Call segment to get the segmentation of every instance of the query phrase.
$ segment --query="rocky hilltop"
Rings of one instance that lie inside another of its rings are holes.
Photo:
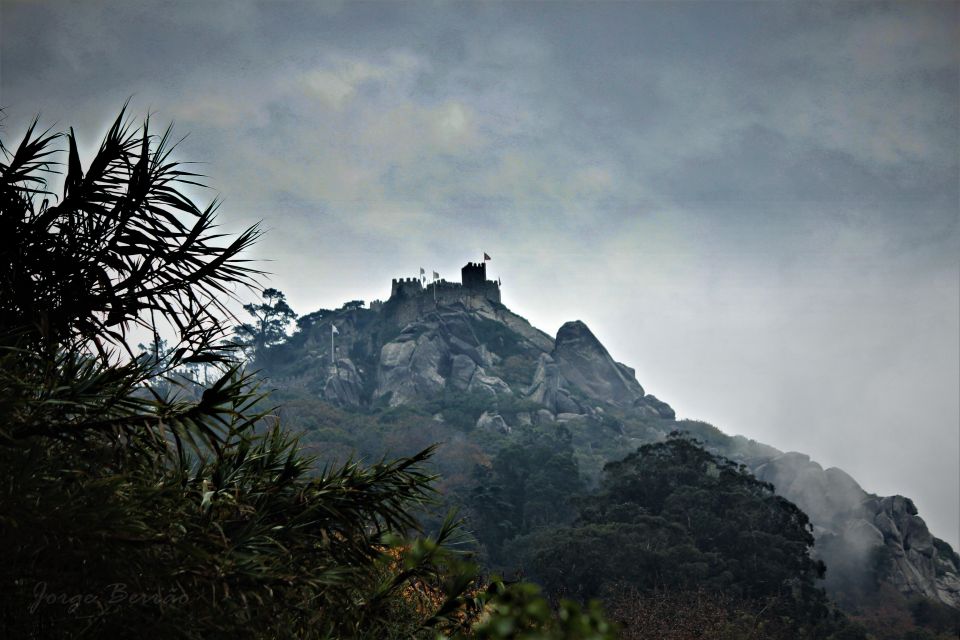
[[[276,384],[309,386],[331,403],[356,408],[384,405],[394,407],[428,400],[445,393],[460,393],[488,399],[493,410],[498,399],[509,398],[530,403],[530,410],[519,418],[524,422],[566,420],[597,415],[611,408],[634,411],[659,418],[674,419],[674,412],[667,404],[646,393],[631,368],[615,360],[581,320],[565,323],[553,339],[499,302],[499,285],[484,278],[472,285],[466,272],[463,284],[440,281],[424,286],[416,279],[394,280],[390,299],[363,307],[352,303],[339,310],[317,312],[301,320],[302,331],[289,342],[272,351],[265,363]],[[479,268],[485,276],[483,265],[468,265],[463,269]],[[502,427],[509,429],[518,425],[503,423]]]
[[[619,442],[625,450],[663,437],[672,430],[689,430],[718,452],[743,463],[807,513],[815,527],[816,549],[831,569],[827,588],[860,580],[867,574],[878,576],[906,595],[920,595],[960,609],[960,557],[943,541],[932,536],[911,500],[902,496],[882,497],[870,494],[841,469],[824,469],[804,454],[788,453],[739,437],[729,437],[706,425],[677,420],[670,405],[645,392],[631,367],[616,361],[583,321],[566,322],[552,338],[500,303],[499,283],[486,279],[485,263],[465,265],[461,284],[440,280],[427,284],[413,278],[393,280],[389,299],[365,305],[357,300],[337,310],[322,310],[300,318],[300,330],[286,342],[268,351],[259,362],[277,387],[301,390],[334,405],[357,412],[424,404],[444,399],[443,407],[456,407],[459,403],[482,407],[473,428],[494,435],[536,425],[563,423],[594,428],[599,438]],[[446,408],[434,414],[434,421],[444,423]],[[623,424],[642,424],[642,429],[627,432]]]

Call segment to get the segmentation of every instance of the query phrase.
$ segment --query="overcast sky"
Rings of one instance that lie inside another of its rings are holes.
[[[583,319],[617,359],[635,368],[644,387],[688,416],[849,471],[868,491],[912,496],[935,534],[957,546],[960,526],[960,185],[959,164],[960,3],[865,4],[641,2],[459,3],[177,2],[57,2],[0,0],[0,105],[7,111],[2,136],[9,146],[37,112],[45,125],[72,126],[89,149],[129,95],[135,111],[189,134],[177,157],[200,162],[216,192],[223,195],[222,223],[232,230],[261,219],[269,232],[256,250],[297,312],[388,296],[390,277],[417,275],[419,266],[457,280],[461,264],[488,252],[508,306],[551,334],[570,319]]]

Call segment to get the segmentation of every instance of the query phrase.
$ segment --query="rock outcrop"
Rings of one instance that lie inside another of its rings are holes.
[[[832,530],[834,524],[846,518],[850,511],[862,503],[868,495],[851,477],[840,469],[832,468],[825,470],[807,455],[789,451],[753,468],[756,478],[772,483],[779,493],[798,505],[811,519],[814,524]]]
[[[480,412],[473,427],[490,435],[560,424],[596,438],[620,438],[631,447],[663,437],[679,425],[672,407],[645,391],[632,368],[616,361],[583,321],[566,322],[552,338],[500,303],[498,283],[486,280],[471,287],[442,281],[426,289],[418,279],[395,280],[391,298],[368,309],[351,305],[335,311],[323,310],[307,315],[296,338],[276,349],[264,366],[276,368],[275,375],[344,408],[370,408],[469,399],[470,421]],[[868,493],[841,469],[823,468],[804,454],[786,453],[740,437],[727,437],[718,431],[706,445],[749,466],[759,479],[772,483],[778,493],[798,505],[810,518],[817,541],[816,552],[828,561],[831,577],[857,579],[857,574],[869,570],[880,553],[889,561],[887,581],[906,595],[918,594],[960,608],[960,559],[946,543],[933,537],[911,501],[900,496],[882,498]],[[330,364],[331,335],[336,326],[335,364]],[[640,424],[629,434],[624,431],[622,422],[628,419]],[[298,366],[284,369],[286,361],[298,361]],[[444,423],[443,412],[434,417]]]
[[[362,391],[362,381],[358,369],[350,359],[342,358],[330,367],[329,374],[324,383],[322,394],[325,400],[341,406],[354,407],[359,407]]]
[[[633,408],[649,416],[672,420],[676,418],[675,412],[669,404],[660,400],[654,396],[649,394],[634,401]]]
[[[553,414],[564,413],[582,413],[582,405],[571,397],[567,387],[569,383],[560,373],[558,365],[552,356],[544,353],[539,356],[532,383],[525,393],[526,398],[544,407]]]
[[[879,497],[865,492],[851,476],[836,468],[824,469],[806,455],[793,452],[777,456],[753,468],[755,476],[774,485],[776,492],[798,505],[811,519],[817,540],[816,550],[843,582],[862,582],[867,573],[876,570],[872,566],[878,553],[884,554],[891,563],[882,577],[906,595],[922,595],[960,609],[960,559],[947,544],[932,535],[911,500],[902,496]]]
[[[440,373],[440,368],[449,352],[446,346],[438,336],[429,332],[421,332],[423,327],[411,324],[406,327],[396,339],[383,345],[381,349],[377,373],[378,382],[374,397],[375,399],[387,397],[390,407],[405,404],[442,392],[447,380]]]
[[[903,593],[912,594],[919,593],[960,609],[960,560],[947,544],[932,536],[911,499],[899,495],[880,498],[872,497],[862,503],[859,510],[863,522],[873,525],[882,535],[884,545],[891,554],[893,565],[888,574],[891,582]]]
[[[436,397],[446,389],[483,395],[491,399],[513,395],[513,391],[505,381],[488,371],[499,357],[488,349],[477,336],[472,324],[472,314],[465,307],[437,308],[423,318],[406,325],[399,334],[381,347],[378,362],[374,400],[387,398],[391,407]]]
[[[552,356],[557,366],[559,374],[575,389],[591,400],[613,404],[620,407],[631,407],[635,401],[644,397],[644,390],[636,379],[633,370],[616,362],[584,323],[579,320],[565,323],[558,331]]]
[[[500,415],[496,414],[492,414],[484,411],[478,419],[475,427],[482,430],[490,430],[506,434],[511,432],[511,429]]]
[[[498,398],[517,397],[534,402],[551,414],[551,421],[559,414],[588,415],[605,405],[633,411],[654,419],[672,419],[676,416],[669,405],[645,394],[632,369],[615,361],[583,322],[569,322],[562,326],[555,340],[534,328],[525,320],[494,301],[482,296],[448,305],[438,303],[428,310],[421,309],[427,302],[408,293],[394,305],[383,305],[383,323],[387,325],[400,319],[409,320],[396,336],[379,346],[374,372],[376,377],[372,399],[395,406],[429,400],[451,391],[485,397],[493,404]],[[532,378],[522,383],[508,384],[498,372],[507,358],[534,363]],[[338,399],[341,394],[331,393],[329,398]],[[347,394],[348,405],[355,406]]]

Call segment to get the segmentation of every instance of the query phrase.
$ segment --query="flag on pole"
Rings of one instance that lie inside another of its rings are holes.
[[[436,280],[440,278],[439,273],[435,271],[433,271],[433,279]]]
[[[331,324],[331,365],[334,366],[336,365],[336,351],[334,341],[334,336],[340,333],[335,325]]]
[[[493,259],[486,253],[484,253],[484,261],[488,261]]]
[[[420,267],[420,274],[421,276],[425,275],[425,271],[423,267]]]

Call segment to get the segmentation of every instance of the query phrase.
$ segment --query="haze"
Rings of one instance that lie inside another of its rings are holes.
[[[642,385],[687,416],[847,470],[870,492],[911,496],[936,535],[960,543],[960,198],[958,152],[960,141],[960,3],[547,3],[85,2],[1,1],[0,8],[0,104],[5,110],[3,141],[13,145],[37,112],[43,124],[70,127],[92,148],[128,96],[134,112],[187,133],[177,158],[198,161],[224,202],[221,221],[229,231],[262,219],[269,232],[256,250],[297,312],[388,296],[390,277],[417,275],[420,266],[455,280],[461,265],[488,252],[508,306],[551,334],[567,319],[583,319],[617,359],[634,367]]]

